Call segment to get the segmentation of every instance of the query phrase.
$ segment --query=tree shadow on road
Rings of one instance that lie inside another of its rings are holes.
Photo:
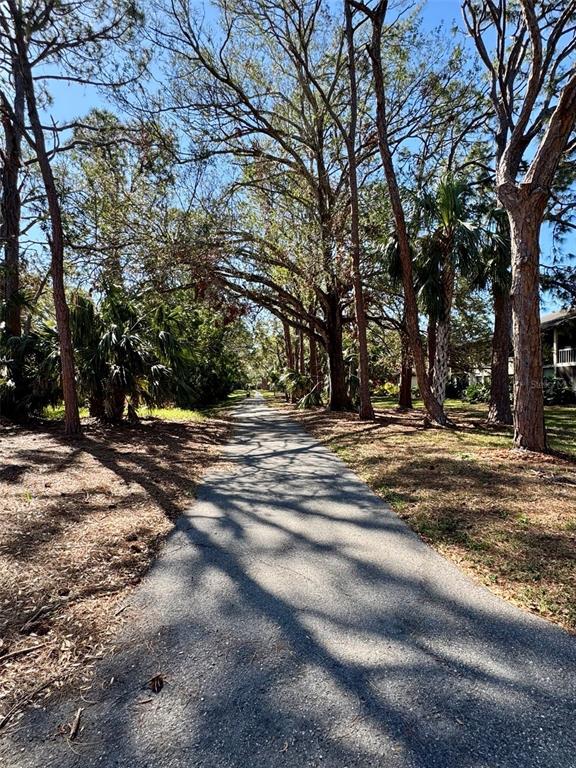
[[[383,768],[533,768],[544,765],[572,768],[576,746],[572,720],[574,710],[576,646],[568,634],[505,605],[473,585],[427,547],[342,466],[288,422],[273,423],[276,443],[269,452],[256,409],[248,411],[237,431],[238,444],[252,448],[233,469],[199,487],[199,503],[181,518],[153,572],[137,595],[130,611],[131,621],[120,641],[118,651],[99,671],[98,683],[115,680],[98,695],[99,703],[85,711],[86,729],[74,754],[57,747],[58,765],[199,766],[206,768],[276,767]],[[107,457],[106,462],[127,482],[140,484],[173,515],[172,500],[149,470],[149,459],[140,455],[136,461]],[[166,676],[166,685],[157,696],[146,691],[146,682],[157,672]],[[26,728],[49,729],[55,722],[31,715]],[[172,482],[186,482],[181,467]],[[39,744],[32,755],[40,758],[46,748]]]

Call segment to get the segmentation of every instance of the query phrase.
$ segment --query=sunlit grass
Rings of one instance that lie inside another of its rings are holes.
[[[278,393],[271,390],[258,390],[261,395],[267,400],[271,400],[275,399],[278,395]]]
[[[576,456],[576,406],[545,406],[545,414],[549,448],[558,451]],[[474,441],[478,444],[490,445],[494,447],[509,447],[513,429],[504,427],[482,431],[480,426],[474,436]],[[446,399],[445,406],[448,412],[453,411],[466,418],[485,420],[488,414],[488,406],[483,403],[468,403],[454,399]],[[390,398],[373,398],[374,408],[395,408],[395,400]],[[423,407],[423,401],[414,401],[413,406],[418,409]]]
[[[207,418],[205,413],[200,410],[179,408],[170,406],[159,408],[152,408],[142,411],[140,415],[144,418],[154,418],[168,421],[185,422],[202,422]]]
[[[154,407],[150,408],[141,407],[137,410],[140,418],[147,419],[151,418],[168,421],[185,423],[189,422],[199,423],[205,421],[212,416],[224,411],[245,399],[248,393],[244,390],[236,390],[223,400],[216,403],[189,409],[174,406]],[[64,417],[64,405],[60,404],[56,406],[47,406],[41,413],[42,418],[52,421],[62,421]],[[89,409],[83,406],[80,410],[80,417],[85,418],[89,416]]]
[[[64,419],[64,403],[54,406],[46,406],[41,413],[41,418],[52,421],[60,421]],[[81,407],[79,410],[80,417],[83,418],[88,417],[89,412],[87,407]]]
[[[576,456],[576,406],[551,406],[546,408],[546,422],[548,433],[548,439],[550,447],[556,450],[562,451]]]

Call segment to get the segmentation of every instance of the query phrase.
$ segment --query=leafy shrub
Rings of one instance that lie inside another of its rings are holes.
[[[399,393],[399,385],[393,382],[384,382],[386,383],[377,386],[374,390],[374,394],[376,397],[389,398],[396,398]]]
[[[559,405],[573,403],[576,399],[576,394],[574,391],[563,378],[555,377],[557,378],[545,378],[543,384],[543,393],[545,405]]]
[[[306,394],[299,400],[297,405],[298,409],[308,409],[317,406],[321,404],[321,395],[319,387],[315,386],[311,391]]]
[[[462,392],[462,398],[465,402],[474,403],[488,403],[490,399],[490,388],[488,384],[472,383]]]
[[[390,397],[397,397],[399,394],[400,388],[398,384],[391,382],[386,382],[383,387]]]
[[[54,405],[61,400],[60,373],[57,337],[55,329],[46,323],[41,325],[39,329],[18,337],[9,337],[4,328],[0,329],[0,415],[17,421],[26,419],[31,416],[40,415],[45,406]]]

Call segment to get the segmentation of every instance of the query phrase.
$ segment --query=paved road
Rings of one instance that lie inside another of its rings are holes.
[[[490,595],[429,549],[333,455],[284,416],[253,400],[239,408],[237,435],[227,450],[233,467],[210,474],[152,571],[130,602],[133,622],[120,640],[119,652],[100,667],[91,699],[99,701],[84,711],[85,730],[74,751],[53,735],[56,723],[71,719],[78,702],[67,702],[58,710],[29,716],[16,742],[4,743],[0,764],[14,767],[120,766],[124,768],[369,768],[576,768],[576,639]],[[164,690],[153,696],[144,683],[158,672],[168,676]]]

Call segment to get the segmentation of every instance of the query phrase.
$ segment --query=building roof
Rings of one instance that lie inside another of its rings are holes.
[[[542,329],[548,329],[573,319],[576,319],[576,308],[572,308],[572,309],[556,312],[546,314],[541,316],[541,325]]]

